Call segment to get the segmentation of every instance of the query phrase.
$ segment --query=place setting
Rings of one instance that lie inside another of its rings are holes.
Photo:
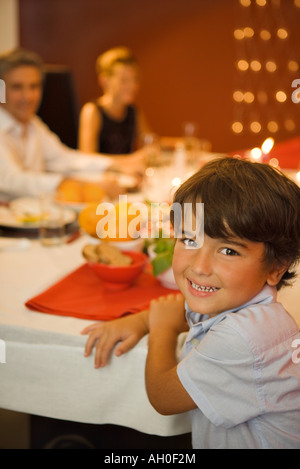
[[[94,320],[107,320],[125,315],[139,312],[147,307],[151,299],[177,291],[177,286],[172,275],[172,251],[175,243],[168,238],[164,238],[160,227],[166,227],[170,222],[164,205],[165,217],[163,221],[156,218],[151,220],[151,210],[148,205],[143,204],[144,212],[141,203],[124,202],[124,196],[118,204],[110,204],[111,209],[109,223],[104,220],[107,215],[99,215],[95,217],[95,204],[82,210],[78,217],[78,221],[83,237],[79,250],[82,260],[82,264],[37,295],[26,301],[26,307],[32,310],[51,314],[62,315]],[[140,230],[129,234],[129,227],[133,227],[134,221]],[[140,212],[135,215],[134,205]],[[169,225],[166,231],[166,236],[170,232]],[[138,216],[143,212],[143,217]],[[112,226],[115,221],[117,226]]]

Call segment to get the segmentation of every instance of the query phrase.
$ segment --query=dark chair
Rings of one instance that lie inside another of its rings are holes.
[[[54,132],[59,136],[63,143],[72,148],[77,148],[77,142],[78,124],[79,110],[72,73],[67,67],[56,65],[45,65],[44,90],[38,114],[50,128]]]

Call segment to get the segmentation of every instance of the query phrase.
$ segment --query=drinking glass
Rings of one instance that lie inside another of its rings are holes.
[[[55,199],[55,194],[51,193],[42,193],[39,198],[40,202],[41,214],[41,218],[39,230],[39,235],[42,246],[56,246],[62,244],[64,237],[65,233],[65,229],[63,208]]]

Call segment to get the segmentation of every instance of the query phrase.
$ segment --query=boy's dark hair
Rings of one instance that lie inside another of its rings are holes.
[[[43,74],[43,64],[42,60],[39,55],[34,52],[21,48],[17,48],[5,53],[0,55],[0,78],[3,79],[5,74],[11,70],[20,66],[33,66],[40,70],[41,74]]]
[[[291,180],[278,170],[267,164],[255,163],[238,158],[225,157],[216,159],[208,163],[184,183],[180,187],[175,194],[174,203],[182,204],[188,202],[196,206],[196,202],[204,202],[204,233],[213,238],[231,238],[235,236],[255,242],[263,242],[265,246],[265,262],[270,266],[274,261],[284,265],[288,264],[289,268],[285,273],[277,286],[278,291],[282,286],[290,285],[290,281],[296,275],[293,269],[300,258],[300,188]]]

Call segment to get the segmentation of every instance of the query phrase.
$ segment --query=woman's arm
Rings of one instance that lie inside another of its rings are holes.
[[[102,125],[102,121],[101,116],[95,104],[90,102],[84,105],[80,113],[79,122],[79,135],[78,148],[82,151],[88,153],[95,153],[99,151],[99,136]]]
[[[146,387],[149,399],[154,408],[160,413],[164,415],[169,415],[184,412],[196,408],[196,405],[183,386],[180,381],[177,374],[177,362],[176,353],[178,334],[187,330],[188,328],[184,315],[184,300],[182,295],[171,295],[153,301],[150,306],[149,317],[149,326],[150,330],[148,355],[146,365]]]

